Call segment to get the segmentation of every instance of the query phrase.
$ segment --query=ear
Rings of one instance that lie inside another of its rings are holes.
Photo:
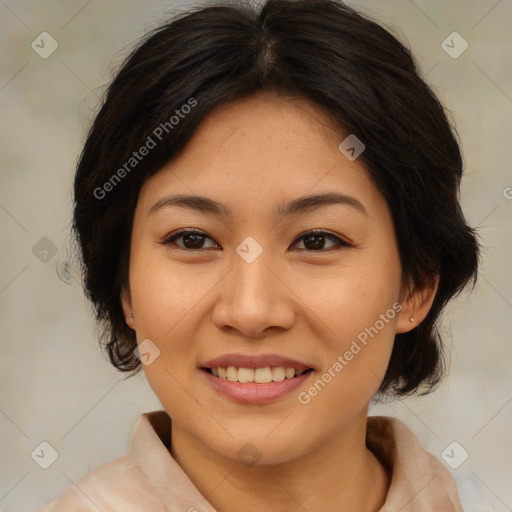
[[[408,332],[419,325],[427,315],[433,303],[439,284],[439,275],[431,279],[426,279],[424,284],[418,288],[404,292],[405,296],[401,302],[402,308],[399,314],[396,325],[396,333],[403,333]]]
[[[132,310],[131,297],[129,290],[124,287],[120,295],[121,303],[125,318],[126,323],[131,329],[135,330],[135,326],[133,314]]]

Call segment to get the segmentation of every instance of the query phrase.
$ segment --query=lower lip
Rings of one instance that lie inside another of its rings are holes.
[[[307,380],[314,371],[309,371],[297,377],[291,378],[286,378],[282,381],[275,381],[268,383],[246,383],[234,382],[224,379],[215,376],[206,371],[201,369],[201,371],[215,390],[228,397],[240,403],[249,404],[259,404],[268,403],[279,399],[296,389]]]

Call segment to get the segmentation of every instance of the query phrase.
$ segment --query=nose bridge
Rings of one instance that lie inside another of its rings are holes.
[[[236,305],[242,308],[252,308],[256,307],[261,308],[270,308],[275,298],[276,291],[272,289],[270,278],[272,274],[268,268],[269,260],[272,256],[270,252],[266,250],[253,239],[246,240],[237,247],[232,269],[233,275],[234,285],[232,289]]]

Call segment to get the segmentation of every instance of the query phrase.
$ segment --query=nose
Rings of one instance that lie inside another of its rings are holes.
[[[249,263],[235,253],[233,259],[233,266],[221,283],[218,289],[219,296],[212,313],[212,320],[220,330],[237,331],[245,337],[250,338],[260,339],[268,335],[269,331],[290,329],[295,320],[295,312],[293,300],[294,295],[288,286],[284,275],[280,275],[279,266],[276,261],[272,261],[272,255],[264,251],[256,260]]]

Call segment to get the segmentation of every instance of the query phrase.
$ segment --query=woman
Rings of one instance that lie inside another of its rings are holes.
[[[410,52],[383,28],[336,0],[268,0],[259,9],[247,3],[202,6],[156,29],[130,55],[112,83],[87,138],[76,173],[74,224],[83,262],[85,288],[103,328],[110,360],[118,370],[135,373],[142,369],[164,409],[142,415],[135,426],[127,454],[92,471],[41,510],[47,512],[76,510],[285,511],[462,511],[455,482],[442,463],[426,452],[412,432],[396,418],[366,416],[372,399],[432,391],[443,375],[443,348],[436,322],[446,303],[477,277],[478,245],[474,232],[466,223],[458,201],[463,159],[441,104],[420,77]]]

